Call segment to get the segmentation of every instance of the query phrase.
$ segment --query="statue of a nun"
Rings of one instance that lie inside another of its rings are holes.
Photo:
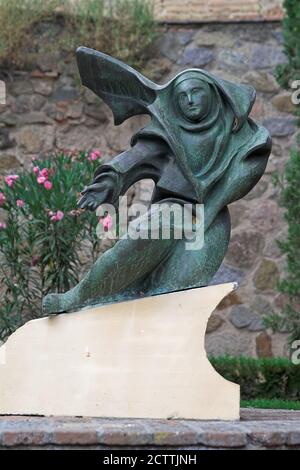
[[[165,85],[157,85],[124,63],[92,49],[81,47],[77,50],[77,60],[82,83],[105,101],[113,112],[115,124],[119,125],[129,117],[142,114],[149,114],[152,122],[132,137],[130,149],[117,156],[97,170],[92,184],[83,190],[79,205],[82,209],[96,210],[99,205],[109,203],[117,206],[119,199],[131,185],[142,179],[149,178],[154,181],[155,187],[148,216],[157,204],[204,205],[204,244],[199,250],[187,249],[187,243],[193,242],[182,237],[121,237],[113,247],[101,255],[82,280],[71,290],[62,294],[49,294],[44,298],[43,305],[45,314],[71,311],[87,306],[106,303],[207,285],[218,269],[226,253],[230,236],[230,218],[227,205],[246,195],[263,175],[271,149],[271,140],[267,130],[253,121],[249,115],[255,99],[255,90],[250,86],[236,84],[218,78],[201,69],[191,69],[181,72]]]

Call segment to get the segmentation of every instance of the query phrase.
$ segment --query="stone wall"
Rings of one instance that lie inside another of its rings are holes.
[[[295,130],[292,115],[292,106],[290,94],[280,90],[273,76],[275,66],[286,61],[282,51],[282,38],[280,24],[263,24],[206,25],[193,29],[169,28],[160,43],[161,67],[171,69],[164,79],[189,66],[200,67],[224,78],[253,85],[257,91],[257,98],[251,116],[269,129],[273,138],[273,149],[266,172],[257,186],[242,200],[231,205],[232,231],[230,246],[223,265],[214,279],[213,283],[235,280],[239,282],[240,288],[220,305],[209,324],[206,342],[208,352],[215,355],[226,353],[236,355],[245,354],[262,357],[283,355],[287,354],[285,343],[287,335],[278,333],[274,334],[264,328],[262,316],[282,307],[284,299],[276,292],[276,285],[284,268],[284,260],[279,251],[276,241],[284,236],[286,229],[281,210],[278,206],[278,195],[272,183],[272,173],[277,170],[282,171],[293,142]],[[147,195],[146,185],[142,188],[141,199],[149,197],[151,184]]]
[[[223,22],[235,20],[259,20],[257,19],[277,20],[282,18],[283,11],[282,6],[282,0],[249,0],[245,1],[231,0],[155,0],[155,15],[158,20],[172,22],[189,22],[216,21]]]
[[[238,24],[214,24],[191,27],[168,27],[157,44],[157,53],[148,63],[144,72],[159,82],[163,82],[180,70],[191,66],[203,68],[226,79],[252,84],[257,90],[257,100],[251,115],[267,127],[273,136],[273,149],[266,173],[258,185],[243,200],[230,205],[233,229],[229,250],[224,263],[214,282],[238,281],[241,287],[219,306],[209,324],[207,338],[207,352],[214,354],[228,353],[236,355],[243,354],[260,357],[287,354],[284,345],[286,334],[272,334],[263,327],[262,315],[282,306],[284,300],[276,291],[276,284],[285,265],[276,244],[276,239],[283,237],[286,229],[277,201],[277,194],[271,182],[271,175],[276,169],[281,171],[288,157],[295,130],[291,114],[291,103],[289,94],[281,91],[272,75],[275,66],[285,61],[282,51],[282,38],[280,25],[275,23],[255,24]],[[2,75],[7,85],[7,104],[0,107],[0,169],[2,173],[23,165],[29,165],[32,157],[41,152],[46,152],[56,149],[85,149],[100,148],[108,158],[127,148],[132,134],[144,122],[145,118],[131,119],[119,127],[114,127],[109,109],[89,91],[81,89],[75,72],[74,57],[44,56],[38,60],[36,70],[11,72],[3,71]],[[149,200],[152,184],[146,181],[135,187],[135,200]]]

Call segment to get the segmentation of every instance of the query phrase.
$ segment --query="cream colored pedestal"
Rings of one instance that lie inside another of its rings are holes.
[[[234,284],[230,283],[151,297],[30,321],[16,331],[0,349],[0,414],[66,415],[108,417],[214,419],[232,420],[239,418],[239,386],[224,379],[213,368],[207,358],[204,348],[204,337],[208,319],[214,309],[223,298],[234,289]]]

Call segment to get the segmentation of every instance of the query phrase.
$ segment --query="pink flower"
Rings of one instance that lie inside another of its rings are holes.
[[[39,176],[37,179],[38,184],[44,184],[46,182],[46,178],[43,176]]]
[[[47,179],[48,179],[49,173],[48,174],[48,169],[46,168],[44,168],[40,171],[39,176],[42,176],[46,178]]]
[[[88,158],[89,161],[95,161],[99,159],[100,157],[101,159],[102,153],[98,150],[94,150],[94,152],[93,150]]]
[[[6,199],[5,195],[1,192],[0,193],[0,207],[3,206],[4,202],[5,204]]]
[[[9,187],[13,187],[14,183],[19,177],[20,176],[16,175],[12,174],[14,175],[9,175],[5,177],[5,181],[6,183]]]
[[[52,183],[48,184],[44,184],[47,182],[49,175],[49,171],[47,168],[43,168],[40,172],[38,168],[39,167],[34,167],[39,171],[35,171],[36,174],[38,174],[37,180],[38,184],[43,184],[46,189],[51,189],[52,187]]]
[[[59,210],[55,213],[49,212],[49,216],[50,214],[54,214],[51,216],[50,220],[54,222],[56,222],[62,220],[64,217],[64,213],[61,211]]]
[[[64,217],[64,213],[62,211],[58,210],[56,214],[56,216],[58,220],[62,220]]]
[[[7,226],[5,222],[0,222],[0,230],[2,230],[6,229]]]
[[[39,172],[40,171],[38,166],[34,166],[33,171],[35,175],[36,173],[36,176]]]
[[[24,207],[25,203],[22,199],[18,199],[16,202],[17,207],[22,208]]]
[[[103,218],[100,218],[99,222],[103,225],[104,231],[106,232],[111,229],[113,225],[113,221],[112,217],[108,214]]]
[[[45,181],[44,185],[45,189],[50,190],[51,190],[53,185],[52,184],[48,179],[47,181]]]

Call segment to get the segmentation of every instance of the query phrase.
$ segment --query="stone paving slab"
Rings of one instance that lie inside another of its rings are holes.
[[[217,421],[175,420],[135,419],[119,419],[71,417],[0,416],[0,449],[37,449],[41,448],[54,449],[90,448],[95,449],[160,449],[170,447],[174,449],[300,449],[300,411],[241,409],[241,421],[222,422]]]

